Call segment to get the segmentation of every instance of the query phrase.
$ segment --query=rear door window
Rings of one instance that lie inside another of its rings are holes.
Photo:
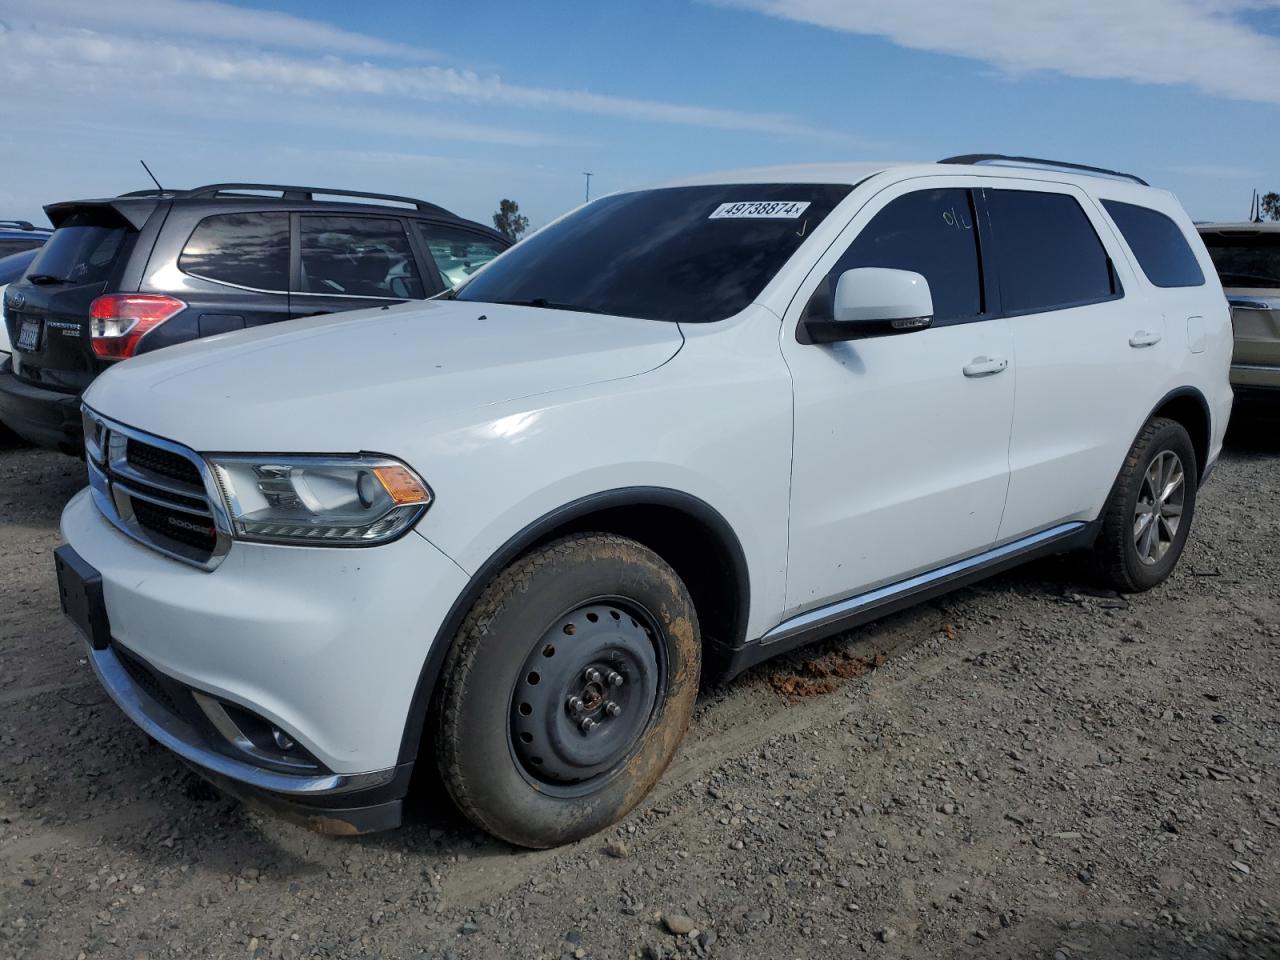
[[[1165,214],[1143,206],[1110,200],[1102,200],[1102,204],[1117,225],[1145,274],[1152,284],[1161,287],[1177,287],[1198,286],[1204,283],[1203,272],[1180,227]]]
[[[1106,250],[1080,204],[1073,197],[1060,193],[998,189],[984,191],[992,229],[992,246],[997,264],[1003,310],[1011,315],[1042,312],[1106,301],[1121,294]]]
[[[284,293],[288,291],[289,239],[289,214],[284,212],[255,212],[213,215],[199,222],[179,257],[179,269],[190,275],[249,289]]]
[[[866,267],[880,267],[907,270],[922,274],[928,282],[934,305],[934,323],[938,325],[976,319],[984,313],[983,295],[977,232],[969,191],[960,187],[912,192],[892,200],[868,222],[811,298],[805,316],[812,318],[830,318],[836,281],[845,270]]]
[[[398,219],[378,217],[302,215],[300,219],[300,292],[320,295],[399,299],[419,299],[425,296],[422,281],[402,222]]]
[[[88,284],[106,281],[121,254],[125,251],[133,231],[122,224],[106,221],[96,212],[86,211],[71,214],[53,233],[46,244],[42,247],[28,274],[37,276],[41,275],[76,284]]]
[[[415,221],[415,227],[423,244],[428,250],[445,288],[456,286],[507,248],[494,239],[455,226],[419,221]]]

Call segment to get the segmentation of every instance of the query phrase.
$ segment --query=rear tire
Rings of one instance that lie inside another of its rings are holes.
[[[554,541],[515,561],[486,588],[466,618],[446,658],[436,713],[436,755],[444,784],[459,809],[479,827],[515,845],[542,849],[580,839],[615,823],[646,795],[670,762],[689,723],[698,687],[701,654],[697,614],[683,582],[660,556],[635,541],[608,534],[581,534]]]
[[[1195,513],[1198,468],[1194,448],[1186,429],[1176,421],[1159,417],[1149,420],[1134,443],[1115,482],[1102,515],[1102,525],[1094,547],[1095,568],[1101,580],[1118,591],[1129,593],[1146,591],[1167,579],[1182,553]]]

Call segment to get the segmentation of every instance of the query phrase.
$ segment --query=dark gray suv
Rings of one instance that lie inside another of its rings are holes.
[[[4,292],[4,316],[14,353],[0,368],[0,421],[31,442],[79,455],[83,443],[78,396],[111,363],[188,340],[284,320],[426,298],[450,288],[511,245],[503,235],[425,201],[388,195],[297,186],[235,183],[211,185],[184,191],[142,191],[112,198],[52,204],[44,208],[56,230],[23,277]]]

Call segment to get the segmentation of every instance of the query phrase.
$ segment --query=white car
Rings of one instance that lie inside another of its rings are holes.
[[[90,639],[92,665],[111,696],[148,733],[218,784],[330,831],[354,832],[398,825],[415,762],[433,756],[455,802],[477,825],[513,843],[537,848],[581,838],[620,819],[662,775],[690,720],[700,677],[728,677],[771,656],[1042,553],[1091,550],[1103,579],[1121,591],[1143,591],[1165,580],[1185,546],[1199,488],[1218,457],[1231,406],[1229,309],[1204,246],[1175,197],[1122,174],[987,156],[876,172],[832,164],[711,176],[597,199],[524,240],[439,300],[316,318],[184,344],[126,362],[97,379],[84,397],[90,486],[66,506],[57,561],[64,608]]]

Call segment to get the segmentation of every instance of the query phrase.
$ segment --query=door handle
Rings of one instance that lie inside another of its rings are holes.
[[[1134,333],[1129,339],[1129,345],[1134,348],[1143,348],[1153,346],[1159,343],[1163,337],[1160,334],[1141,330]]]
[[[1008,365],[1007,359],[978,356],[962,368],[963,375],[970,378],[981,378],[995,375],[1004,371]]]

